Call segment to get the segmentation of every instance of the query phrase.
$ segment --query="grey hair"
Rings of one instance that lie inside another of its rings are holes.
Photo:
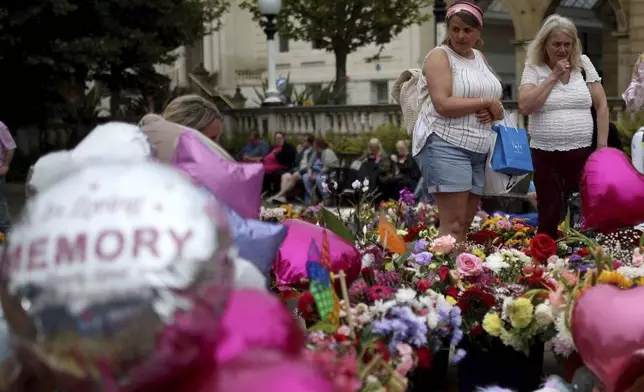
[[[581,69],[581,44],[578,35],[577,29],[573,21],[567,18],[557,14],[553,14],[544,20],[540,29],[526,48],[526,59],[528,64],[537,65],[543,65],[548,63],[548,58],[545,47],[550,35],[555,32],[560,31],[571,37],[572,41],[572,45],[570,57],[570,63],[573,69],[577,70]]]
[[[175,123],[203,132],[207,129],[210,124],[217,119],[221,118],[220,112],[215,104],[198,95],[185,95],[176,98],[169,103],[166,107],[163,114],[163,118],[168,121]]]

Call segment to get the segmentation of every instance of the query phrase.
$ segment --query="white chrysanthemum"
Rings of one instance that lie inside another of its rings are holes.
[[[551,341],[553,350],[555,353],[566,357],[576,350],[573,338],[570,330],[566,327],[565,316],[565,311],[555,318],[555,329],[557,330],[557,334]]]
[[[436,328],[438,324],[439,320],[439,316],[437,312],[433,310],[432,310],[427,314],[426,318],[427,324],[430,330],[432,330]]]
[[[512,303],[514,302],[514,298],[510,297],[504,297],[503,300],[502,310],[501,317],[504,320],[508,320],[507,311],[507,310]]]
[[[381,300],[378,300],[374,302],[375,303],[371,306],[370,310],[373,314],[378,315],[383,315],[391,308],[396,305],[396,301],[392,300],[387,301],[385,302]]]
[[[487,257],[483,265],[491,270],[495,273],[498,273],[505,269],[510,267],[510,264],[504,261],[504,258],[499,254],[495,253]]]
[[[415,290],[407,288],[400,288],[396,293],[396,300],[401,303],[405,303],[410,304],[415,300],[417,294]]]
[[[630,279],[635,279],[640,277],[644,277],[644,267],[637,267],[621,266],[621,267],[617,269],[617,272]]]
[[[548,326],[554,322],[554,317],[551,306],[545,303],[537,305],[535,309],[535,319],[538,325],[542,327]]]

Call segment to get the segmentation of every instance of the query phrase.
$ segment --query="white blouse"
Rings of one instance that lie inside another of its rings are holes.
[[[429,97],[422,107],[414,129],[412,149],[412,155],[415,156],[421,151],[430,135],[435,133],[449,143],[469,151],[487,154],[489,150],[489,137],[492,133],[490,124],[481,124],[474,113],[459,117],[446,117],[437,113]],[[452,73],[452,97],[487,97],[497,99],[502,96],[502,86],[494,73],[489,69],[481,52],[474,50],[474,59],[469,59],[461,56],[446,45],[442,45],[432,50],[443,50],[448,56]],[[418,97],[429,96],[425,77],[421,77],[418,84]]]
[[[532,148],[548,151],[566,151],[591,146],[593,135],[593,122],[590,110],[592,103],[590,92],[586,83],[600,82],[601,79],[591,61],[586,55],[582,55],[581,63],[586,75],[585,81],[580,71],[571,72],[569,83],[564,85],[560,80],[551,91],[543,106],[535,112],[529,116],[528,131],[531,137],[530,144]],[[537,85],[543,82],[549,76],[552,71],[547,65],[540,65],[526,64],[521,81],[521,85],[532,84]]]

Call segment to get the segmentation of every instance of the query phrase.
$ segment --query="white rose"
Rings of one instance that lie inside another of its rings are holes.
[[[554,322],[554,316],[552,312],[552,308],[548,305],[543,303],[538,305],[535,309],[535,319],[538,325],[544,327],[549,325]]]

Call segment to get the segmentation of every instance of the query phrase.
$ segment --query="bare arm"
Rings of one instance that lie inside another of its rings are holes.
[[[537,85],[533,84],[522,84],[519,91],[519,101],[518,99],[520,113],[524,115],[530,115],[541,108],[559,79],[552,72],[545,80]]]
[[[11,163],[14,156],[15,149],[11,149],[7,151],[4,157],[3,167],[4,166],[8,168],[9,168]],[[605,97],[604,95],[604,99],[605,101]]]
[[[609,127],[609,111],[605,91],[600,82],[587,83],[591,96],[593,105],[596,110],[597,118],[597,130],[598,134],[597,141],[598,147],[602,147],[607,146]]]
[[[460,117],[475,113],[480,110],[489,108],[500,103],[494,99],[475,97],[469,98],[452,96],[452,73],[448,57],[444,50],[438,49],[432,51],[425,62],[423,69],[432,103],[439,114],[446,117]]]

